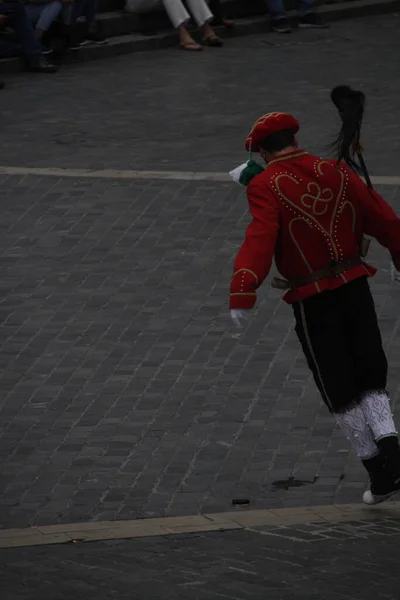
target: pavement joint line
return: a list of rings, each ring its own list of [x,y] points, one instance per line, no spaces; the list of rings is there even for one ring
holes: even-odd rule
[[[60,177],[91,178],[145,180],[170,180],[193,181],[233,182],[229,174],[221,172],[173,171],[122,170],[97,170],[74,168],[42,167],[24,167],[0,166],[0,175],[26,175]],[[381,185],[397,186],[400,185],[400,176],[372,176],[371,179],[374,184]]]
[[[10,548],[82,542],[175,535],[180,534],[235,530],[266,526],[292,526],[311,523],[332,523],[358,520],[369,521],[379,518],[391,518],[400,519],[400,502],[391,502],[368,508],[365,504],[344,504],[294,508],[253,510],[186,516],[98,522],[75,523],[14,529],[0,529],[0,548]]]

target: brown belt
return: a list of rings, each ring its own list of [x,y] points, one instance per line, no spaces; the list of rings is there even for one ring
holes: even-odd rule
[[[333,260],[329,262],[328,266],[304,276],[288,280],[277,278],[272,279],[272,287],[284,290],[293,290],[312,283],[315,283],[323,279],[335,277],[346,271],[359,265],[363,264],[362,259],[358,256],[351,259],[339,262]]]

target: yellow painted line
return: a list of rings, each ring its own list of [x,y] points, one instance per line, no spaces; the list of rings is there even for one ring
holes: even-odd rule
[[[231,182],[233,183],[228,173],[218,172],[165,171],[127,170],[99,170],[47,167],[24,167],[0,166],[0,175],[24,175],[45,176],[60,177],[118,179],[145,180],[167,180],[200,181]],[[400,185],[400,176],[376,176],[371,178],[372,182],[377,185],[385,185],[396,186]]]
[[[0,529],[0,548],[9,548],[95,541],[118,539],[131,539],[175,534],[247,529],[257,527],[283,525],[287,526],[311,523],[332,523],[361,520],[366,521],[382,517],[400,519],[400,502],[390,502],[373,507],[369,507],[363,504],[349,504],[280,509],[250,510],[210,514],[148,519],[95,522],[65,524],[46,526],[38,526],[20,529]]]

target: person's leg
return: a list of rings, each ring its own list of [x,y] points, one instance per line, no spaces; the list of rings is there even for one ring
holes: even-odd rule
[[[48,63],[42,54],[39,42],[36,38],[31,24],[28,18],[25,6],[16,2],[4,2],[0,4],[0,15],[4,14],[8,16],[10,25],[15,31],[23,52],[26,56],[31,70],[42,72],[52,73],[57,70],[55,66]]]
[[[271,20],[271,26],[273,30],[279,33],[290,33],[292,29],[288,21],[285,11],[283,0],[266,0],[268,10]]]
[[[194,40],[187,29],[187,24],[190,19],[190,16],[181,0],[163,0],[163,5],[174,28],[178,30],[181,49],[192,51],[197,51],[201,50],[201,46]]]
[[[50,28],[51,24],[55,21],[61,12],[62,8],[62,3],[58,0],[53,0],[52,2],[45,4],[38,5],[30,4],[26,5],[27,12],[32,24],[35,26],[35,36],[39,39],[41,39],[46,31]]]
[[[328,26],[320,17],[316,10],[315,4],[315,0],[298,0],[298,26],[301,28],[327,28]]]
[[[98,0],[83,0],[82,5],[80,9],[80,13],[79,17],[84,17],[85,21],[85,34],[83,43],[81,45],[93,43],[100,44],[106,44],[107,40],[106,38],[97,27],[96,18],[98,10]]]
[[[352,363],[352,358],[347,347],[347,333],[340,305],[341,288],[333,291],[322,292],[302,302],[294,303],[293,308],[296,322],[295,331],[300,342],[309,367],[323,399],[331,413],[340,413],[352,406],[353,401],[358,391]]]
[[[366,278],[362,278],[345,285],[333,292],[324,292],[293,306],[296,320],[296,331],[314,378],[323,398],[358,454],[370,476],[371,488],[363,497],[365,503],[372,504],[385,500],[400,487],[396,481],[400,476],[400,452],[387,398],[376,398],[377,390],[386,388],[387,362],[383,349],[373,301]],[[375,421],[368,395],[368,390],[374,390]]]
[[[29,3],[25,5],[26,12],[29,20],[33,27],[35,28],[37,23],[39,19],[44,5],[38,4]]]
[[[400,489],[400,450],[397,430],[393,418],[387,393],[383,391],[371,391],[365,395],[360,406],[366,421],[370,427],[376,443],[378,447],[386,469],[390,474],[392,482],[392,493]],[[370,504],[375,504],[383,500],[379,496],[379,491],[375,490],[371,487],[370,491],[366,493],[364,501]]]
[[[98,10],[98,0],[85,0],[83,10],[81,16],[85,17],[89,30],[92,30],[95,26],[96,17]]]
[[[366,277],[350,283],[345,289],[346,295],[343,299],[346,307],[347,317],[347,324],[350,334],[349,338],[350,350],[352,355],[360,401],[360,407],[371,430],[382,457],[396,487],[395,481],[400,478],[400,452],[396,427],[393,418],[388,395],[386,391],[388,365],[384,350],[373,298]]]
[[[38,56],[41,52],[40,46],[34,35],[33,29],[24,6],[16,2],[12,2],[8,3],[0,3],[0,14],[6,14],[9,18],[9,24],[15,31],[23,52],[28,56]]]
[[[204,43],[211,46],[222,46],[222,41],[215,33],[210,24],[213,19],[213,15],[208,6],[205,0],[187,0],[188,9],[199,28],[201,29]]]
[[[393,477],[390,471],[387,467],[387,462],[382,452],[361,406],[356,406],[341,414],[335,415],[337,421],[344,434],[353,447],[368,473],[370,478],[370,489],[364,494],[363,499],[366,504],[375,504],[387,500],[393,493]]]
[[[194,20],[199,28],[212,21],[213,15],[208,6],[205,0],[187,0],[188,9]]]
[[[164,8],[174,28],[177,29],[181,26],[187,24],[190,19],[190,16],[181,0],[163,0]]]
[[[391,491],[392,482],[389,474],[382,469],[381,457],[372,432],[360,406],[355,403],[358,392],[356,373],[348,343],[348,332],[345,313],[341,301],[345,291],[341,288],[332,292],[321,293],[305,301],[293,305],[296,322],[296,332],[314,379],[328,408],[334,415],[337,422],[370,476],[371,489],[384,500]]]

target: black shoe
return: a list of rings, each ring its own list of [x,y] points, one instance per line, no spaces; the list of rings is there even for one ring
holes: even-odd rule
[[[271,22],[272,31],[283,34],[287,34],[292,32],[292,28],[291,27],[288,20],[285,18],[281,18],[283,19],[273,20]]]
[[[5,85],[4,82],[0,82],[0,89],[4,89]]]
[[[42,44],[42,55],[45,56],[49,55],[53,53],[53,48],[50,46],[43,43]]]
[[[389,499],[398,489],[394,481],[391,473],[387,468],[385,456],[380,452],[379,454],[362,462],[369,475],[370,481],[370,487],[363,495],[363,501],[365,504],[372,505],[378,504]]]
[[[96,30],[93,30],[88,32],[85,38],[80,44],[81,47],[87,45],[104,45],[108,43],[108,41],[106,37],[102,34]]]
[[[39,57],[31,60],[29,64],[29,70],[33,72],[44,73],[54,73],[58,70],[56,66],[48,62],[46,58],[42,55]]]
[[[322,20],[318,13],[310,13],[303,16],[299,17],[298,22],[298,28],[312,28],[325,29],[330,26]]]

